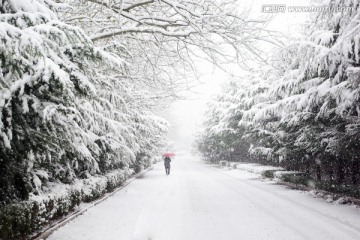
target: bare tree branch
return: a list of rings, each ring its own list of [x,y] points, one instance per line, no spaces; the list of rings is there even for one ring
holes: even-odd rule
[[[127,51],[132,54],[125,58],[129,63],[129,70],[134,78],[149,86],[164,86],[165,92],[175,85],[186,85],[189,74],[195,75],[195,67],[191,57],[201,57],[218,66],[222,64],[236,62],[243,67],[247,67],[249,61],[266,61],[266,57],[256,45],[260,42],[265,42],[269,44],[277,43],[272,37],[275,33],[267,30],[266,26],[270,18],[262,19],[252,19],[247,9],[239,8],[237,0],[229,0],[225,1],[215,0],[141,0],[137,1],[125,0],[60,0],[69,4],[72,8],[61,12],[62,19],[71,24],[81,26],[90,36],[97,46],[105,46],[115,42],[127,47]]]

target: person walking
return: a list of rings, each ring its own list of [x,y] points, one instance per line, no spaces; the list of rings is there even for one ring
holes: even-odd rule
[[[168,175],[170,174],[170,164],[171,160],[169,156],[166,156],[164,159],[164,164],[167,176]]]

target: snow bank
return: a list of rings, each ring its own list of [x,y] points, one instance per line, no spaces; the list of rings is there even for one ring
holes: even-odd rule
[[[284,170],[283,168],[279,167],[269,166],[253,163],[239,163],[236,165],[236,169],[253,173],[261,174],[266,171],[271,170],[280,170],[278,171]]]
[[[282,177],[285,175],[290,175],[288,174],[294,175],[298,174],[301,172],[293,171],[277,171],[272,175],[274,175],[274,179],[277,180],[282,180]]]
[[[40,195],[31,194],[29,200],[1,207],[0,212],[0,235],[6,239],[24,239],[30,234],[35,232],[51,222],[77,209],[81,202],[89,202],[99,198],[107,192],[111,192],[117,187],[121,186],[134,172],[132,169],[125,169],[123,170],[115,170],[105,175],[99,175],[91,177],[87,179],[77,180],[72,184],[52,183],[48,183]]]

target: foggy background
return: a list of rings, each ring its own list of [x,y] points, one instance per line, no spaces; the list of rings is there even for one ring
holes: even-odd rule
[[[194,140],[195,135],[201,124],[204,113],[206,109],[206,103],[216,94],[221,92],[221,86],[231,75],[240,76],[247,72],[236,65],[226,67],[227,72],[215,67],[211,64],[204,61],[198,60],[196,65],[201,74],[198,80],[194,79],[194,87],[189,91],[181,93],[182,99],[177,101],[170,106],[167,111],[162,114],[170,123],[170,127],[168,136],[168,140],[174,151],[189,151]],[[308,13],[304,12],[288,12],[287,10],[283,13],[272,14],[273,18],[268,25],[268,29],[280,32],[286,37],[299,35],[301,27],[305,24]],[[261,13],[262,4],[284,4],[287,6],[306,6],[310,5],[310,0],[304,0],[291,1],[281,0],[254,0],[243,4],[245,8],[249,8],[252,18],[257,18],[270,13]],[[268,46],[263,46],[264,51],[268,52],[272,49]]]

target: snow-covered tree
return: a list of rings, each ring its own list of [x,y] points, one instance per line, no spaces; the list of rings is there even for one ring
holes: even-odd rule
[[[262,155],[271,162],[279,163],[293,170],[302,170],[316,173],[318,179],[322,178],[322,172],[328,178],[333,179],[335,171],[339,181],[343,181],[347,174],[347,180],[357,183],[359,175],[359,104],[360,98],[359,69],[359,46],[360,42],[359,17],[359,2],[355,0],[326,0],[315,4],[330,6],[333,10],[345,6],[353,8],[351,12],[323,11],[312,14],[304,33],[304,38],[291,41],[286,48],[280,49],[275,58],[279,60],[273,66],[273,70],[265,74],[260,82],[268,86],[263,92],[249,96],[241,96],[238,102],[248,102],[252,103],[250,107],[238,106],[243,111],[239,126],[247,128],[243,137],[251,143],[250,155]]]
[[[300,156],[309,155],[318,166],[321,162],[314,159],[322,159],[325,166],[329,160],[339,164],[339,178],[342,178],[345,165],[344,158],[355,162],[354,156],[347,154],[356,152],[356,141],[359,130],[358,125],[359,84],[358,77],[353,77],[358,73],[359,61],[359,50],[356,46],[359,44],[358,15],[359,2],[355,1],[326,1],[318,4],[327,4],[335,8],[342,6],[354,7],[352,12],[320,12],[314,15],[312,20],[305,31],[306,39],[295,43],[298,47],[298,53],[288,73],[269,89],[270,101],[268,105],[260,109],[254,116],[254,120],[265,123],[274,118],[279,119],[275,127],[284,131],[289,135],[287,140],[289,148],[285,152]],[[289,161],[301,161],[290,157]]]
[[[160,138],[166,131],[166,122],[154,116],[151,107],[141,103],[145,100],[129,80],[125,61],[117,55],[96,47],[88,36],[79,28],[64,23],[58,19],[56,10],[64,6],[49,0],[7,0],[0,3],[0,57],[1,61],[0,68],[0,188],[1,203],[8,202],[14,199],[26,199],[29,192],[37,193],[41,192],[41,185],[49,181],[61,181],[68,184],[76,178],[85,178],[96,173],[103,174],[114,168],[131,167],[141,162],[147,162],[161,143]]]
[[[216,162],[224,159],[238,161],[248,159],[249,142],[242,138],[247,127],[239,126],[239,122],[242,118],[244,111],[254,104],[248,101],[249,97],[261,90],[261,88],[267,88],[263,85],[259,84],[259,80],[255,77],[244,76],[240,78],[232,78],[223,88],[223,92],[217,96],[216,96],[214,100],[208,104],[208,108],[205,115],[205,119],[203,123],[203,128],[199,134],[197,140],[198,147],[201,153],[212,162]]]

